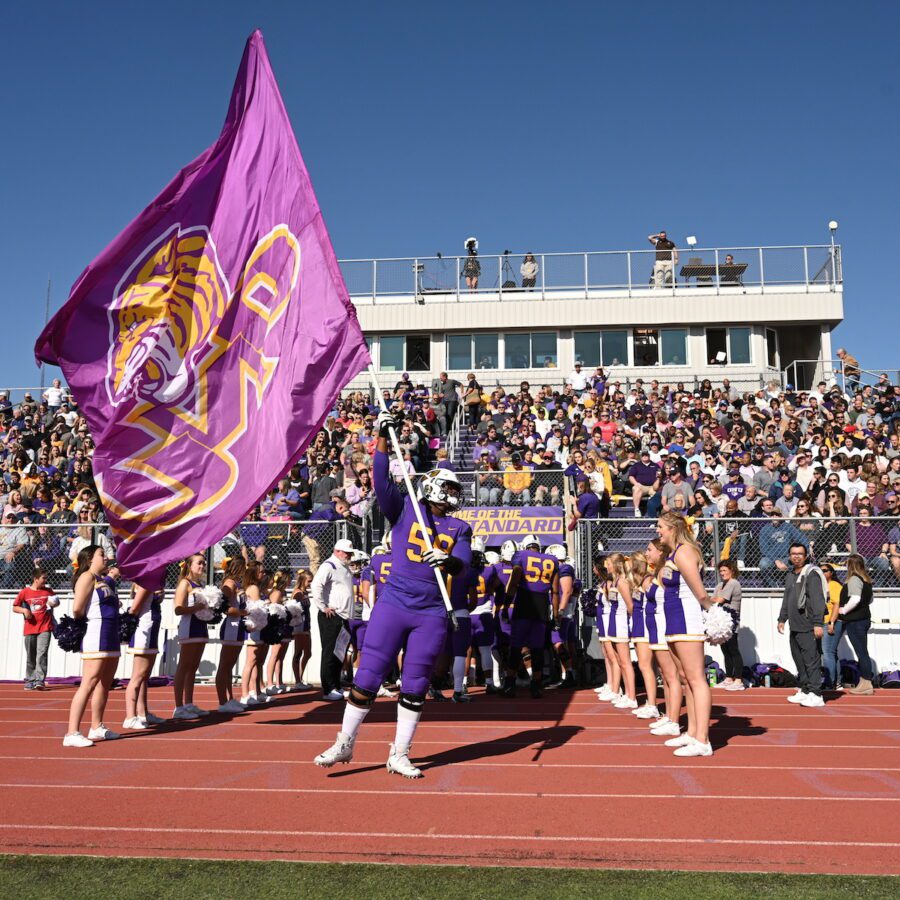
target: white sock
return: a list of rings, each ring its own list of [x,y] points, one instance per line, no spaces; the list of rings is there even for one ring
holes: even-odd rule
[[[485,675],[486,683],[493,686],[499,679],[497,676],[500,674],[496,671],[499,668],[497,663],[492,658],[491,647],[480,647],[479,651],[482,668]],[[495,671],[494,675],[491,674],[492,670],[492,662]]]
[[[466,669],[466,661],[465,657],[454,657],[453,664],[454,691],[459,694],[462,690]]]
[[[397,712],[397,722],[395,739],[394,743],[397,751],[408,751],[410,747],[419,721],[421,717],[421,711],[412,711],[403,706],[398,703]]]
[[[526,671],[529,677],[532,677],[532,668],[530,665],[526,667]]]
[[[347,701],[345,706],[341,731],[351,738],[355,738],[363,721],[369,713],[370,707],[359,707]]]
[[[503,673],[501,667],[501,662],[499,652],[492,650],[493,666],[493,678],[495,685],[502,683],[503,677]]]

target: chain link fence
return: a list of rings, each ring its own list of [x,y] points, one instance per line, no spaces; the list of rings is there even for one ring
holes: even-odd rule
[[[212,547],[212,571],[218,578],[227,559],[245,553],[246,558],[260,560],[268,570],[286,569],[295,574],[298,569],[309,568],[315,571],[320,563],[332,554],[336,540],[349,539],[357,548],[369,551],[378,535],[374,530],[374,516],[361,521],[250,521],[242,523]],[[82,526],[50,524],[0,526],[0,591],[17,591],[31,583],[36,564],[46,572],[49,586],[57,591],[66,592],[70,589],[78,552],[90,543],[99,543],[110,558],[115,558],[115,546],[105,525]],[[165,587],[172,590],[178,582],[178,561],[168,567]],[[119,585],[122,596],[131,587],[127,581]]]
[[[705,582],[710,589],[718,579],[717,564],[729,559],[736,563],[743,590],[769,592],[781,589],[791,544],[800,543],[807,547],[811,558],[817,565],[832,564],[840,580],[844,580],[847,556],[856,552],[864,558],[877,592],[896,592],[900,586],[900,522],[897,518],[860,517],[792,519],[745,517],[735,518],[691,519],[692,528],[703,553]],[[597,520],[581,520],[576,531],[576,547],[581,573],[590,572],[592,554],[619,552],[627,554],[645,549],[649,541],[656,536],[655,519],[623,517]]]

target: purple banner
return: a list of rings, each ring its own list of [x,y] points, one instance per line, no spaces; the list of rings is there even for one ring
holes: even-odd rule
[[[519,540],[527,535],[532,534],[539,538],[543,546],[554,543],[564,543],[564,522],[562,507],[545,506],[537,507],[532,506],[516,508],[496,507],[466,507],[453,514],[470,524],[474,536],[482,538],[488,546],[498,546],[507,540]]]

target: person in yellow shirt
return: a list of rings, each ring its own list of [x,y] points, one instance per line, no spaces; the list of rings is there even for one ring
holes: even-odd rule
[[[523,466],[521,454],[514,452],[510,459],[510,464],[503,472],[503,494],[502,501],[504,505],[531,505],[531,494],[532,474],[530,469]]]
[[[828,590],[826,596],[825,631],[822,641],[822,653],[826,688],[835,689],[839,686],[841,681],[840,664],[838,657],[838,649],[843,629],[843,623],[838,619],[842,585],[836,576],[835,570],[831,564],[827,563],[820,566],[828,584]]]

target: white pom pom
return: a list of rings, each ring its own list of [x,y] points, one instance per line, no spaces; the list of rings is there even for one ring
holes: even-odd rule
[[[212,610],[216,610],[220,608],[223,602],[224,598],[221,590],[214,585],[208,585],[197,590],[196,593],[203,601],[206,606]]]
[[[302,604],[293,600],[288,600],[284,605],[290,617],[290,623],[293,627],[297,627],[303,622],[304,616],[304,608]]]
[[[201,607],[195,607],[194,617],[200,621],[207,622],[212,621],[216,611],[205,606]]]
[[[247,630],[251,632],[259,631],[267,625],[268,619],[267,604],[261,601],[249,601],[247,605],[247,610],[244,619],[244,624]]]
[[[269,603],[267,606],[267,614],[276,616],[282,620],[286,620],[289,614],[285,606],[277,603]]]
[[[731,639],[734,631],[734,624],[731,615],[720,605],[716,604],[706,611],[704,619],[705,632],[708,642],[714,645],[721,645]]]

